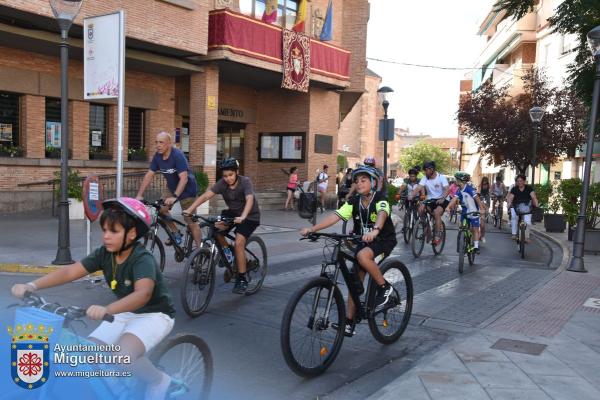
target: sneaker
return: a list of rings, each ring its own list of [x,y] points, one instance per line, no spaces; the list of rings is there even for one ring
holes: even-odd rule
[[[224,253],[227,260],[230,265],[233,265],[235,258],[231,248],[227,247],[226,246],[223,250]]]
[[[390,298],[394,291],[391,285],[387,281],[384,286],[378,288],[375,300],[375,304],[374,311],[379,311],[383,309],[390,302]]]
[[[179,246],[182,244],[183,240],[183,235],[181,234],[182,233],[178,231],[173,233],[173,236],[175,240],[175,243]],[[167,246],[172,246],[173,243],[172,242],[170,237],[163,243]]]
[[[247,290],[248,286],[248,283],[246,279],[243,275],[238,275],[233,289],[232,292],[236,294],[245,294]]]
[[[481,237],[480,241],[482,242],[480,243],[486,243],[486,241],[485,237]]]
[[[344,330],[344,336],[349,337],[353,337],[356,333],[356,324],[354,320],[348,319],[347,318]],[[332,323],[332,328],[336,330],[339,330],[339,325],[336,323]]]
[[[435,246],[437,246],[441,243],[441,239],[438,237],[434,237],[432,244]]]
[[[478,255],[480,254],[480,249],[477,247],[478,248],[474,248],[475,253]]]

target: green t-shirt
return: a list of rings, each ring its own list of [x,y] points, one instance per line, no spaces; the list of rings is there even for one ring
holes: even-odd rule
[[[173,319],[175,315],[175,311],[171,297],[165,284],[161,273],[153,256],[142,246],[136,242],[129,257],[121,264],[116,264],[116,276],[117,286],[112,292],[120,299],[134,292],[134,283],[140,279],[147,278],[151,279],[156,283],[151,297],[147,304],[134,312],[139,314],[161,312],[168,315]],[[91,273],[101,270],[110,288],[110,283],[113,279],[113,273],[112,254],[106,250],[105,246],[101,246],[82,260],[81,262],[86,270]]]

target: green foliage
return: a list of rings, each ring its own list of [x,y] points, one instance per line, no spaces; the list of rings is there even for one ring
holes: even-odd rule
[[[344,169],[348,168],[348,164],[347,157],[341,154],[337,156],[337,170],[342,169],[346,170]]]
[[[539,207],[546,209],[548,209],[549,203],[550,198],[553,192],[552,187],[549,183],[543,184],[534,184],[534,190],[539,203]]]
[[[136,156],[145,157],[147,154],[145,148],[128,148],[127,153],[130,156]]]
[[[550,27],[556,32],[564,35],[571,34],[578,36],[578,45],[575,51],[577,52],[574,62],[568,66],[568,72],[567,83],[570,89],[575,92],[582,101],[589,103],[591,99],[594,75],[594,62],[587,44],[587,33],[592,29],[600,24],[600,0],[564,0],[556,9],[554,14],[549,20]],[[508,17],[521,18],[532,10],[535,0],[498,0],[495,6],[496,10],[505,10]]]
[[[69,169],[68,173],[67,184],[67,198],[74,198],[80,201],[82,200],[82,179],[79,174],[79,171]],[[61,194],[60,192],[61,171],[54,171],[55,183],[55,194],[59,199]]]
[[[418,165],[422,167],[423,163],[431,160],[435,161],[437,170],[442,173],[450,173],[451,160],[450,155],[441,148],[428,143],[424,140],[419,140],[415,145],[403,151],[399,161],[404,171],[407,171],[411,168]]]
[[[0,156],[17,157],[21,157],[23,154],[23,150],[20,146],[16,146],[11,144],[5,145],[1,145],[0,143]]]
[[[198,195],[202,194],[208,189],[209,181],[208,175],[205,172],[201,171],[196,171],[198,172],[194,172],[194,174],[198,187]]]
[[[578,178],[573,178],[569,179],[562,179],[558,187],[558,196],[561,207],[568,223],[572,226],[576,224],[578,212],[579,213],[580,197],[582,186],[582,181]]]
[[[395,186],[391,184],[387,185],[387,199],[390,206],[395,205],[397,202],[396,197],[395,197],[398,192],[400,188]]]

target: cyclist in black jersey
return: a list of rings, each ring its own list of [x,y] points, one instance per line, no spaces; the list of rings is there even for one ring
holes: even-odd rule
[[[310,233],[319,231],[335,224],[341,219],[345,220],[354,219],[354,234],[361,235],[363,242],[358,245],[356,252],[356,257],[360,265],[358,273],[362,282],[366,270],[379,287],[376,297],[375,310],[382,310],[388,302],[393,290],[389,283],[385,281],[377,263],[389,255],[397,244],[396,233],[391,218],[391,209],[386,197],[376,190],[378,181],[381,177],[373,167],[363,166],[353,171],[353,179],[357,189],[358,195],[352,197],[340,208],[334,213],[327,216],[318,224],[310,228],[301,229],[301,235],[306,236]],[[346,336],[353,336],[355,323],[353,319],[356,308],[353,302],[349,298],[345,332]]]

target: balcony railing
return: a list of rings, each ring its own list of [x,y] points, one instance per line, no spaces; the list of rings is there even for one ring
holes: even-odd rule
[[[278,27],[232,11],[227,9],[212,10],[209,15],[209,41],[208,45],[209,51],[224,50],[237,54],[280,65],[282,64],[282,28]],[[311,73],[320,75],[340,80],[349,80],[350,66],[350,51],[315,39],[311,39]]]

